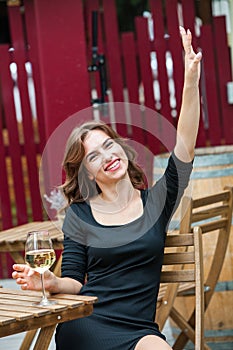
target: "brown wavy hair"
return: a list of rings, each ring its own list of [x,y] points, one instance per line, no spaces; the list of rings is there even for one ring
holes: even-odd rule
[[[90,121],[84,123],[80,126],[75,128],[70,135],[68,139],[62,164],[65,172],[66,178],[65,182],[61,187],[69,204],[72,202],[79,202],[84,201],[102,192],[94,180],[90,180],[86,169],[83,164],[83,160],[85,155],[84,140],[90,130],[94,130],[96,129],[101,130],[105,133],[122,147],[126,154],[128,159],[128,173],[131,181],[134,188],[139,189],[146,188],[146,178],[144,173],[140,166],[136,162],[136,158],[137,154],[133,148],[127,144],[127,140],[123,138],[108,125],[103,122]]]

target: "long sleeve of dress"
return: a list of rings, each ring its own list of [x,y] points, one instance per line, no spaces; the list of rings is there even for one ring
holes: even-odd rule
[[[82,231],[80,230],[78,217],[74,213],[71,206],[67,211],[67,212],[63,226],[64,238],[64,249],[62,259],[62,277],[69,277],[74,279],[78,281],[83,284],[85,279],[87,260],[86,246],[82,242],[83,240]]]
[[[167,221],[167,228],[171,218],[175,211],[178,207],[185,190],[188,185],[190,177],[193,167],[193,162],[186,163],[178,159],[173,152],[169,158],[167,167],[164,174],[158,181],[154,186],[151,191],[153,201],[155,206],[158,199],[160,202],[161,208],[163,208],[163,214],[164,220]]]

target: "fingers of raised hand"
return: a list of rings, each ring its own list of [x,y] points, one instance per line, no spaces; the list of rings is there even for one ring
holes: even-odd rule
[[[190,30],[188,28],[187,32],[182,26],[178,27],[180,28],[180,32],[182,39],[183,46],[186,53],[189,54],[193,52],[192,45],[191,46],[192,39],[192,35]]]

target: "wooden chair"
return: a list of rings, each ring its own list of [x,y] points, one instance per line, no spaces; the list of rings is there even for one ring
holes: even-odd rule
[[[173,234],[169,234],[166,239],[164,260],[161,275],[161,282],[159,294],[158,296],[156,321],[162,329],[166,319],[172,307],[177,291],[178,284],[187,282],[195,284],[195,349],[198,350],[202,350],[204,342],[204,299],[203,276],[203,266],[202,243],[202,233],[200,227],[195,227],[193,233]],[[189,333],[189,328],[184,319],[183,324],[187,325],[187,330]]]
[[[196,199],[188,198],[184,197],[182,204],[183,209],[180,211],[184,213],[180,227],[180,233],[189,231],[193,232],[193,227],[197,225],[200,226],[203,235],[213,235],[209,239],[214,239],[213,233],[217,234],[217,238],[215,248],[210,261],[208,261],[208,271],[205,263],[204,275],[206,276],[204,280],[204,312],[206,311],[214,293],[222,268],[229,240],[232,220],[233,193],[232,188],[229,187],[221,192]],[[193,307],[193,311],[188,321],[184,323],[180,314],[175,307],[171,306],[169,315],[182,331],[178,336],[173,346],[173,350],[179,350],[183,349],[189,339],[194,343],[195,335],[195,318],[196,306]],[[187,283],[185,284],[179,284],[177,297],[182,296],[187,297],[193,294],[193,283]],[[205,343],[203,349],[210,349]]]

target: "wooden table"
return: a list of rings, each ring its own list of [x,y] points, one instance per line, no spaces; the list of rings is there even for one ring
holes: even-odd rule
[[[24,252],[27,233],[31,231],[38,230],[48,230],[53,243],[54,250],[63,250],[63,234],[61,230],[61,225],[59,221],[41,221],[43,222],[37,221],[39,222],[33,222],[11,228],[0,232],[0,253],[2,252],[9,253],[14,261],[14,262],[19,263],[25,263],[24,256]],[[58,276],[60,273],[61,259],[58,259],[54,265],[52,269]]]
[[[31,341],[34,337],[37,330],[40,329],[34,348],[34,350],[48,349],[52,337],[57,324],[63,322],[90,315],[93,311],[93,304],[97,301],[97,297],[63,294],[57,294],[48,297],[51,299],[56,300],[58,304],[46,307],[34,306],[33,303],[41,300],[42,292],[16,290],[4,288],[0,288],[0,337],[4,337],[26,331],[30,331],[32,334],[32,338],[30,341],[30,337],[25,338],[19,350],[29,350],[31,343]]]

